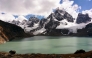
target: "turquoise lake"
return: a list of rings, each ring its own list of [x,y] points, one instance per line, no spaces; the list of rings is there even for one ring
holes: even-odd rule
[[[65,36],[67,37],[63,36],[65,37],[57,36],[33,36],[35,37],[23,38],[18,38],[12,41],[8,42],[4,44],[0,44],[0,51],[6,51],[7,52],[11,50],[16,50],[17,53],[23,53],[21,54],[28,53],[37,53],[50,54],[54,54],[52,53],[57,54],[61,54],[74,53],[76,50],[81,49],[85,49],[83,50],[88,51],[92,50],[92,38],[90,37],[71,37]]]

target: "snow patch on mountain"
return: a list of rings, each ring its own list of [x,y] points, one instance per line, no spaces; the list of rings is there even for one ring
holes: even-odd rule
[[[19,15],[21,16],[17,16],[19,17],[14,20],[19,21],[22,22],[24,20],[29,20],[27,19],[22,15]]]
[[[41,29],[34,32],[32,33],[35,35],[43,33],[46,29],[45,28],[41,28]]]

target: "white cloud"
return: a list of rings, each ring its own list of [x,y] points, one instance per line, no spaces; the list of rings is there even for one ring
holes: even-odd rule
[[[85,10],[81,12],[84,14],[88,13],[89,17],[91,17],[92,19],[92,9],[88,10]]]
[[[63,3],[59,4],[60,0],[21,0],[23,1],[19,0],[0,0],[0,12],[4,12],[8,14],[9,15],[5,15],[5,16],[1,14],[0,13],[1,18],[0,16],[1,20],[4,16],[4,18],[8,18],[8,16],[10,20],[13,20],[14,19],[13,15],[20,15],[20,16],[28,14],[32,14],[41,15],[48,16],[52,11],[52,9],[54,9],[58,7],[61,9],[64,9],[65,10],[75,18],[77,17],[79,10],[80,8],[81,10],[81,6],[76,5],[78,4],[72,4],[75,2],[72,0],[73,1],[67,0],[62,0],[62,2]],[[7,19],[2,19],[5,20]]]
[[[3,12],[13,14],[22,15],[30,13],[33,14],[41,15],[45,15],[45,16],[50,14],[52,10],[52,9],[56,8],[59,4],[60,0],[0,0],[0,12]]]
[[[17,22],[17,20],[21,22],[24,20],[28,20],[22,15],[19,15],[18,18],[16,18],[11,14],[0,14],[0,20],[7,21],[5,22],[16,20]]]
[[[11,21],[15,19],[13,15],[9,14],[0,14],[0,20],[7,21]]]
[[[33,14],[40,15],[48,16],[52,11],[52,9],[54,9],[58,7],[63,8],[71,14],[74,16],[72,17],[76,17],[77,15],[77,12],[76,11],[81,8],[81,7],[76,4],[73,5],[74,1],[66,0],[62,0],[63,3],[61,4],[59,4],[60,0],[0,0],[0,12],[4,12],[10,14],[20,15],[31,14],[29,13]],[[76,15],[74,15],[75,13]]]

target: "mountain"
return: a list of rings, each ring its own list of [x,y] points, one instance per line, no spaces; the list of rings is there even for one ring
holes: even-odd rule
[[[22,28],[14,24],[11,24],[0,20],[0,43],[4,43],[4,42],[12,40],[16,38],[17,37],[26,37],[30,35],[26,34]]]
[[[56,35],[65,36],[86,36],[84,35],[88,36],[90,35],[87,35],[91,33],[87,31],[91,29],[87,29],[86,26],[90,24],[91,24],[91,18],[87,15],[89,14],[85,14],[79,13],[77,17],[78,18],[74,18],[67,12],[63,10],[58,9],[57,8],[54,12],[47,16],[49,17],[45,18],[42,18],[41,20],[36,17],[30,17],[29,20],[24,20],[20,22],[21,21],[13,21],[9,23],[15,24],[19,26],[23,29],[24,29],[25,32],[33,35],[52,35],[52,36]]]

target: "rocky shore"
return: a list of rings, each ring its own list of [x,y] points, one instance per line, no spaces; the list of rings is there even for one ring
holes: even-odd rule
[[[90,52],[81,53],[75,54],[76,53],[72,54],[39,54],[41,53],[36,54],[32,53],[33,54],[11,54],[7,52],[0,52],[0,58],[92,58],[92,51],[88,51]]]

